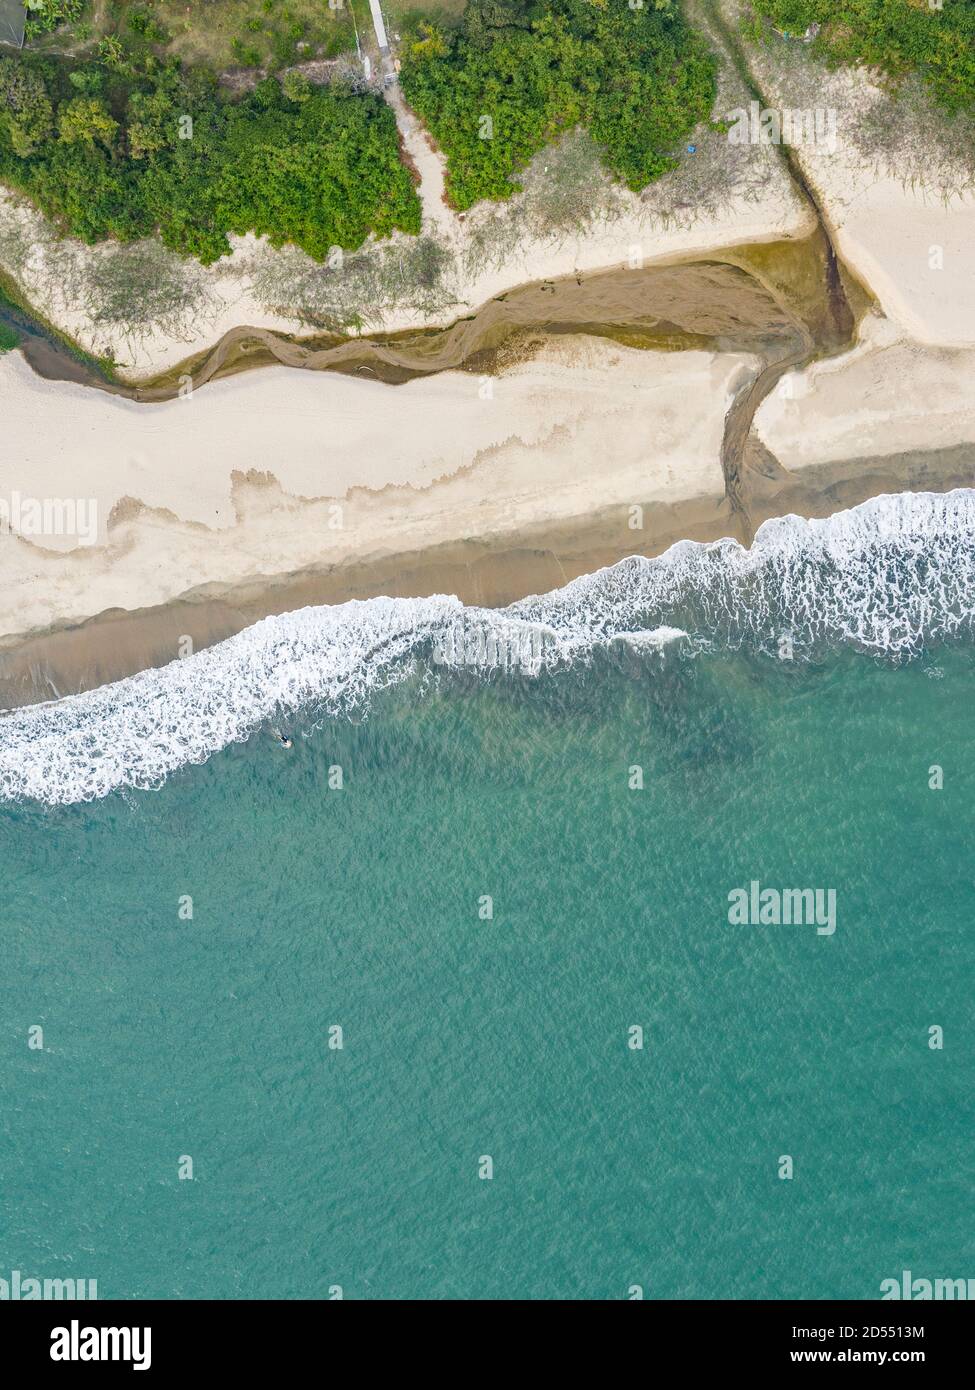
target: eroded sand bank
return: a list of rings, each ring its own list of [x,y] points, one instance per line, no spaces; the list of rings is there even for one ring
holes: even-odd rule
[[[953,157],[948,136],[942,148],[933,143],[934,129],[921,125],[922,115],[912,116],[910,105],[898,106],[878,84],[877,75],[864,69],[827,70],[810,55],[800,40],[777,37],[768,45],[746,43],[744,53],[765,110],[819,116],[818,138],[793,142],[788,150],[815,196],[838,254],[872,291],[887,316],[908,336],[930,346],[975,347],[975,178],[962,157]],[[736,28],[747,12],[742,0],[718,0],[727,22]],[[936,127],[948,123],[943,112],[929,117]]]
[[[458,317],[518,287],[569,276],[653,264],[750,242],[759,243],[807,237],[816,225],[814,215],[769,150],[748,151],[738,190],[733,183],[722,197],[721,206],[711,211],[682,204],[677,214],[659,209],[656,187],[643,198],[618,189],[603,215],[594,215],[590,225],[532,233],[513,220],[511,234],[504,236],[505,211],[486,204],[464,216],[425,198],[424,234],[435,237],[451,267],[444,280],[441,306],[429,309],[361,304],[364,326],[389,332],[447,326]],[[196,308],[179,322],[148,322],[135,329],[102,316],[85,289],[94,268],[118,251],[111,243],[92,247],[58,241],[43,218],[30,205],[0,187],[0,229],[9,244],[31,249],[0,265],[14,281],[18,294],[44,318],[94,357],[114,359],[120,380],[136,383],[154,378],[212,349],[242,326],[301,338],[316,332],[298,313],[270,307],[261,285],[261,271],[277,253],[253,236],[231,238],[233,253],[205,270],[189,265],[187,274],[200,289]],[[442,188],[443,160],[424,135],[414,134],[428,151],[422,165],[434,165]],[[479,248],[485,222],[499,227],[489,244]],[[407,246],[408,239],[398,236],[386,244],[392,251]],[[281,297],[287,297],[287,276],[277,275]],[[302,271],[295,274],[295,294]]]

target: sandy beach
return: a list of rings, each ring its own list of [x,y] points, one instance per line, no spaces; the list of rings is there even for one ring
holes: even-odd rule
[[[758,410],[755,423],[759,439],[791,473],[856,457],[889,457],[911,452],[935,451],[955,446],[975,446],[975,405],[970,386],[975,372],[975,350],[959,348],[927,349],[905,337],[891,321],[872,314],[863,325],[860,342],[851,352],[786,376]]]
[[[28,477],[39,497],[89,497],[100,520],[95,544],[80,544],[77,536],[3,537],[0,702],[8,705],[83,689],[175,658],[189,638],[194,648],[223,639],[266,614],[357,597],[454,593],[467,602],[496,605],[551,588],[631,553],[656,555],[678,540],[748,539],[761,520],[790,511],[814,517],[901,488],[940,490],[975,483],[975,416],[967,389],[975,359],[966,350],[932,350],[904,338],[890,321],[873,314],[852,351],[786,375],[759,408],[746,451],[740,502],[732,507],[721,462],[725,417],[733,401],[755,381],[761,360],[749,354],[645,351],[583,334],[543,339],[532,357],[494,378],[452,370],[398,385],[275,367],[213,383],[190,400],[145,407],[65,383],[41,382],[17,354],[0,363],[7,432],[22,463],[0,466],[4,497]]]
[[[628,554],[656,555],[678,540],[750,539],[760,521],[787,512],[822,516],[882,491],[946,489],[975,482],[975,417],[969,389],[975,354],[965,348],[921,344],[876,306],[862,319],[851,347],[822,356],[788,304],[734,267],[712,267],[705,276],[692,264],[594,284],[572,281],[559,303],[567,332],[535,331],[487,370],[450,368],[392,385],[367,376],[270,366],[213,381],[186,397],[148,405],[72,383],[42,380],[17,352],[0,359],[6,450],[0,465],[0,496],[8,515],[1,550],[0,703],[11,704],[91,687],[228,635],[269,613],[356,597],[456,593],[466,601],[495,605],[549,589]],[[686,336],[712,337],[715,349],[664,351],[633,346],[583,331],[596,303],[623,317],[628,306]],[[742,443],[738,483],[730,488],[727,452],[732,410],[758,407]],[[773,375],[764,400],[749,401],[783,350],[799,365]],[[31,501],[60,505],[41,534],[29,525]],[[525,323],[546,299],[536,293],[523,301]],[[467,345],[477,358],[481,337],[475,318]],[[735,336],[755,350],[719,350]]]
[[[77,535],[45,536],[40,544],[13,534],[3,540],[4,599],[0,627],[5,637],[82,620],[106,608],[154,606],[206,585],[231,586],[316,565],[340,566],[475,539],[486,545],[512,540],[534,527],[565,524],[616,507],[625,524],[630,505],[668,508],[690,500],[708,502],[717,521],[728,517],[719,458],[725,412],[737,388],[758,370],[756,360],[736,354],[647,353],[588,337],[549,339],[533,359],[494,379],[450,371],[395,387],[333,374],[315,375],[276,367],[214,383],[191,399],[146,407],[70,385],[41,382],[17,355],[0,363],[0,390],[6,403],[5,431],[13,449],[0,467],[2,495],[8,496],[28,478],[37,497],[86,497],[94,503],[100,523],[95,544],[81,544]]]
[[[255,360],[291,362],[237,373],[152,405],[36,375],[18,352],[0,358],[4,450],[0,459],[0,703],[51,697],[171,660],[188,637],[195,646],[220,640],[267,613],[358,597],[447,593],[490,606],[549,589],[628,554],[656,555],[678,540],[750,539],[761,520],[792,511],[817,517],[888,490],[943,490],[975,483],[975,414],[970,387],[975,361],[974,195],[939,200],[936,190],[867,171],[842,130],[862,92],[860,76],[825,76],[822,100],[839,104],[838,149],[796,149],[797,183],[777,151],[748,151],[746,167],[760,160],[759,188],[675,225],[638,199],[576,238],[526,240],[467,279],[449,312],[391,314],[384,329],[445,329],[444,334],[312,349],[293,336],[274,340]],[[242,325],[294,336],[303,324],[267,313],[254,297],[248,268],[262,250],[250,239],[211,273],[210,306],[190,335],[153,331],[136,342],[102,338],[53,278],[49,236],[29,209],[4,199],[0,211],[37,242],[19,283],[39,310],[92,351],[113,350],[133,378],[170,369],[230,333],[234,352],[255,350]],[[443,204],[443,159],[400,99],[396,115],[420,182],[427,226],[461,250],[484,212],[462,220]],[[787,104],[802,97],[767,55],[755,54],[753,71],[767,99]],[[817,205],[843,268],[834,287],[810,247]]]

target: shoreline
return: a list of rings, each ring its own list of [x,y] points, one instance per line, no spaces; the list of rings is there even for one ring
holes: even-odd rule
[[[478,270],[475,306],[456,298],[444,315],[405,313],[356,336],[304,330],[263,316],[220,332],[202,318],[193,331],[213,335],[192,355],[170,338],[151,380],[85,383],[36,376],[25,360],[0,362],[8,459],[0,461],[0,499],[26,490],[42,500],[87,493],[99,513],[96,541],[14,526],[0,553],[0,707],[29,703],[92,688],[224,640],[268,615],[356,599],[454,594],[464,603],[500,607],[635,555],[657,556],[678,540],[750,542],[760,524],[776,516],[824,517],[882,494],[975,486],[975,410],[968,387],[975,368],[964,257],[953,240],[975,215],[975,202],[951,215],[931,209],[946,243],[945,270],[932,277],[918,237],[906,235],[920,196],[860,177],[850,148],[835,168],[816,151],[747,151],[747,168],[764,170],[758,201],[668,230],[634,202],[621,219]],[[781,102],[790,88],[766,54],[749,54],[750,80]],[[832,76],[827,85],[844,111],[852,108],[851,79]],[[469,242],[470,228],[453,219],[450,236]],[[433,151],[426,192],[437,184]]]
[[[966,402],[975,354],[914,343],[857,292],[848,304],[853,326],[842,329],[823,306],[821,264],[809,242],[738,249],[735,257],[570,282],[556,322],[536,324],[542,286],[499,306],[486,326],[494,375],[484,359],[413,376],[396,386],[347,374],[276,369],[217,382],[192,405],[183,399],[145,413],[140,405],[76,385],[40,381],[21,359],[0,366],[8,400],[7,438],[24,457],[0,470],[3,490],[29,476],[40,495],[62,496],[83,477],[107,522],[93,545],[11,535],[0,550],[6,600],[0,616],[0,707],[13,708],[91,689],[222,641],[268,615],[356,599],[454,594],[465,603],[497,608],[636,555],[657,556],[679,540],[750,542],[761,522],[789,513],[819,518],[885,493],[975,486],[975,409]],[[529,345],[507,341],[512,318]],[[630,529],[633,506],[641,510],[640,530]]]
[[[679,541],[706,543],[728,538],[747,546],[750,540],[727,500],[696,496],[653,511],[653,524],[635,544],[618,507],[555,526],[542,526],[492,541],[463,541],[341,565],[310,567],[302,571],[227,587],[209,584],[167,603],[140,610],[111,609],[80,623],[27,637],[0,649],[0,712],[79,694],[176,660],[190,637],[192,652],[214,646],[268,616],[310,607],[383,597],[408,598],[452,594],[466,605],[495,608],[563,587],[566,583],[635,555],[658,557]],[[790,514],[821,519],[877,497],[904,492],[946,492],[975,485],[975,445],[951,448],[829,463],[783,480],[747,472],[748,521],[753,532],[765,521]]]

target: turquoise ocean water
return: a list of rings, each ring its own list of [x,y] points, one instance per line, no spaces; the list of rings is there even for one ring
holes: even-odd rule
[[[0,1093],[0,1273],[98,1279],[99,1297],[269,1297],[426,1298],[626,1298],[634,1285],[648,1298],[878,1298],[885,1277],[975,1277],[973,1118],[975,698],[973,496],[874,503],[831,523],[775,523],[754,548],[686,547],[658,562],[635,562],[494,618],[433,603],[407,609],[312,610],[196,659],[192,680],[156,672],[132,687],[0,720],[0,848],[4,877]],[[835,926],[729,924],[729,892],[750,885],[836,891]],[[545,629],[514,669],[489,644],[505,624]],[[295,735],[290,752],[273,742],[273,722]]]

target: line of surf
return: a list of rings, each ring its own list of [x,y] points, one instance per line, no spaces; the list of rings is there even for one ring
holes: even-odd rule
[[[572,666],[621,638],[635,651],[656,652],[684,636],[717,649],[747,647],[781,654],[783,637],[797,660],[838,644],[896,659],[914,657],[930,643],[972,634],[975,623],[975,489],[942,494],[908,493],[879,497],[819,521],[788,516],[763,523],[748,549],[730,538],[709,544],[682,541],[657,558],[634,557],[498,611],[466,606],[450,595],[408,599],[379,598],[304,609],[266,619],[205,651],[83,694],[13,711],[0,720],[0,797],[66,804],[101,798],[124,788],[156,788],[181,767],[200,762],[266,724],[311,708],[319,718],[363,713],[377,691],[419,673],[468,667],[503,680],[514,669],[527,676]]]

